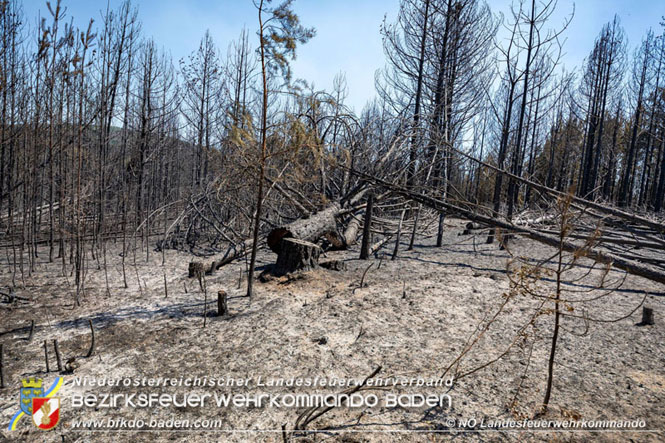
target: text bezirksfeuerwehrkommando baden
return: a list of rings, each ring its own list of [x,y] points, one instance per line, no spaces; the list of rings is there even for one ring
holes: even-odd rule
[[[452,386],[454,380],[431,377],[399,377],[373,378],[369,379],[350,377],[325,377],[321,376],[307,377],[266,377],[262,376],[250,377],[210,377],[206,376],[152,377],[142,377],[96,378],[87,376],[73,378],[73,386],[94,387],[198,387],[203,388],[230,387],[352,387],[364,385],[370,387],[403,387],[412,386],[437,387]]]

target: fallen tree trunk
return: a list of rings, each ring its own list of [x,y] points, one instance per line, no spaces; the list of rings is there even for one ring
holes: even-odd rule
[[[362,219],[364,216],[364,210],[361,210],[351,216],[346,228],[343,234],[343,239],[345,243],[346,247],[354,245],[356,243]]]
[[[490,217],[482,215],[435,198],[413,192],[401,187],[372,176],[353,171],[356,174],[360,174],[363,178],[397,194],[413,200],[438,211],[447,211],[486,225],[508,230],[525,235],[532,239],[556,248],[561,247],[564,251],[574,253],[580,250],[580,246],[565,241],[561,242],[558,237],[550,236],[529,228],[519,226]],[[589,258],[598,262],[608,264],[632,274],[660,283],[665,285],[665,273],[656,271],[648,267],[635,263],[613,254],[591,250],[587,250],[584,255]]]
[[[357,238],[360,225],[361,219],[353,215],[348,218],[346,225],[348,227],[342,232],[335,230],[327,231],[324,235],[327,245],[324,242],[324,250],[329,251],[337,251],[346,250],[357,242]],[[364,210],[358,210],[356,214],[364,214]],[[343,215],[344,210],[342,213],[338,213],[339,216]]]
[[[602,220],[605,225],[624,230],[636,237],[640,237],[650,241],[658,242],[665,248],[665,241],[661,238],[657,232],[649,231],[642,229],[637,229],[629,225],[620,219],[613,219],[594,212],[591,210],[586,210],[586,213],[594,217]],[[570,205],[577,209],[584,210],[584,209],[577,205]]]
[[[271,230],[267,237],[267,243],[272,251],[279,254],[280,248],[280,243],[283,238],[295,238],[306,241],[314,242],[322,236],[328,233],[333,233],[339,236],[336,232],[336,217],[350,212],[359,210],[363,205],[359,207],[342,209],[340,202],[334,202],[325,209],[314,214],[307,218],[299,219],[289,224]],[[205,273],[209,275],[229,263],[248,254],[251,250],[253,243],[252,239],[248,239],[237,245],[232,245],[221,259],[214,260],[209,266],[205,266]],[[350,226],[352,230],[347,229],[342,240],[346,244],[353,244],[357,235],[357,227],[354,235],[352,231],[354,226]],[[349,225],[354,223],[353,217]],[[353,236],[353,242],[349,241]]]
[[[341,211],[341,206],[339,202],[334,202],[325,209],[314,214],[307,218],[299,219],[287,225],[272,229],[268,235],[267,240],[268,245],[273,252],[279,254],[281,247],[281,240],[284,238],[295,238],[306,241],[314,242],[327,232],[336,230],[336,223],[335,218]]]
[[[649,242],[638,239],[633,239],[622,237],[611,237],[608,235],[603,235],[597,238],[597,243],[603,243],[633,246],[649,249],[649,248],[663,250],[662,244],[654,242]],[[577,239],[585,239],[589,237],[589,235],[578,234],[570,233],[567,237]],[[546,234],[556,234],[556,231],[538,229],[539,232]]]
[[[582,198],[576,196],[572,196],[572,201],[583,206],[592,208],[605,213],[613,215],[620,218],[643,226],[647,226],[662,234],[665,234],[665,225],[641,216],[629,213],[625,211],[609,206],[601,204]],[[481,165],[491,169],[514,180],[516,180],[540,191],[558,197],[562,197],[568,194],[548,187],[519,176],[513,174],[507,171],[482,161],[460,150],[450,147],[454,151],[463,156]]]

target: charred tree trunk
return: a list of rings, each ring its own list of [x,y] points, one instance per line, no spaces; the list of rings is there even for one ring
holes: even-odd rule
[[[365,220],[363,230],[363,235],[360,254],[360,259],[364,260],[368,259],[370,252],[371,223],[373,206],[374,198],[372,193],[368,197]]]
[[[309,242],[294,238],[283,238],[281,241],[280,250],[276,263],[273,269],[273,274],[279,276],[285,275],[297,271],[308,271],[318,267],[318,261],[321,249],[318,245]]]
[[[653,308],[645,307],[643,307],[642,316],[642,321],[638,324],[642,326],[649,325],[653,325],[654,323],[654,313]]]
[[[426,59],[425,54],[429,16],[429,12],[430,0],[425,0],[424,20],[418,62],[418,73],[414,112],[413,119],[413,124],[414,132],[410,141],[410,150],[409,165],[407,173],[407,186],[412,187],[415,174],[415,167],[417,156],[418,129],[420,117],[420,109],[422,93],[424,63]]]
[[[217,311],[217,315],[219,316],[223,316],[228,314],[227,298],[227,293],[222,290],[218,291],[217,307],[218,307]]]

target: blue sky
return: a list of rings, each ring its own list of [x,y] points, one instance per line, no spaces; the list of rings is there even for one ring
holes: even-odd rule
[[[294,76],[312,82],[319,89],[330,89],[335,74],[345,72],[350,93],[346,102],[359,112],[366,101],[374,96],[374,73],[385,64],[379,28],[385,14],[390,22],[396,17],[399,0],[296,0],[295,9],[306,26],[317,28],[317,36],[298,50],[298,57],[293,66]],[[248,28],[254,41],[257,18],[256,11],[250,0],[136,0],[144,35],[153,37],[157,43],[170,52],[176,61],[195,50],[205,30],[209,28],[217,45],[225,52],[229,43],[239,35],[243,26]],[[615,13],[619,14],[631,51],[640,42],[649,26],[657,33],[661,32],[660,21],[665,12],[665,5],[659,0],[583,0],[579,1],[559,0],[553,26],[559,23],[575,7],[575,16],[565,35],[567,40],[563,62],[569,70],[582,64],[603,24],[611,20]],[[97,22],[101,22],[101,11],[106,9],[107,0],[62,0],[62,4],[67,7],[67,16],[73,17],[76,25],[84,28],[91,17]],[[45,0],[24,0],[23,7],[30,24],[35,25],[38,12],[48,14]],[[488,0],[493,11],[507,13],[511,0]],[[117,7],[121,0],[110,0],[111,7]]]

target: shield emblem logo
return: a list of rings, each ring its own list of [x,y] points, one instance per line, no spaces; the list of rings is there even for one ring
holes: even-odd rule
[[[43,389],[41,386],[41,379],[39,385],[40,386],[28,386],[30,387],[23,386],[20,390],[20,407],[22,411],[29,415],[32,415],[33,411],[32,399],[36,397],[40,397],[44,395]]]
[[[58,424],[60,416],[60,397],[54,397],[46,398],[44,397],[37,397],[32,399],[32,406],[33,410],[32,419],[34,425],[43,430],[48,430],[53,428]]]

